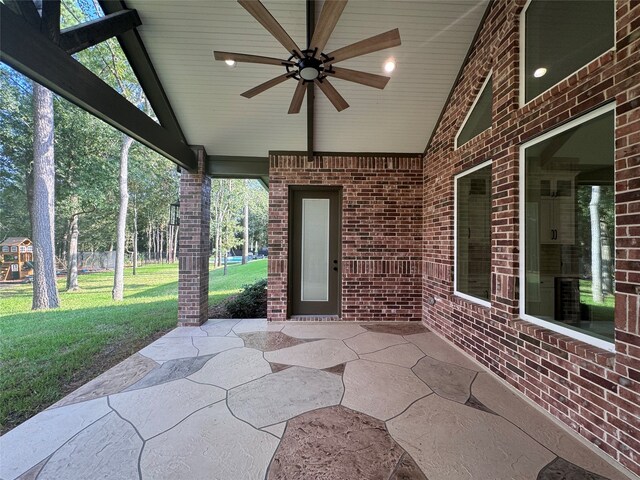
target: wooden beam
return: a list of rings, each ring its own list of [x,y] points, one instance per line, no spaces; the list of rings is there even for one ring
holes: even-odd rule
[[[308,161],[312,161],[314,157],[314,132],[315,126],[314,122],[315,112],[315,83],[310,81],[307,85],[307,153]],[[315,0],[306,0],[306,16],[307,38],[307,46],[309,46],[315,30],[315,12],[316,4]]]
[[[46,38],[2,3],[0,3],[0,59],[13,68],[61,96],[91,113],[145,145],[163,155],[182,167],[194,171],[197,167],[195,156],[192,150],[172,133],[154,121],[85,67],[52,42]]]
[[[40,32],[55,44],[58,44],[60,33],[60,0],[36,0],[36,6],[41,13],[41,19]]]
[[[60,34],[59,46],[69,54],[73,54],[100,43],[108,39],[121,34],[141,25],[141,21],[136,10],[122,10],[112,14],[75,26],[62,30]]]
[[[41,18],[35,4],[32,0],[5,0],[5,4],[13,11],[20,16],[35,28],[40,28]]]
[[[208,175],[214,178],[250,178],[260,180],[263,176],[268,178],[269,172],[269,161],[268,157],[234,156],[224,156],[208,155],[207,170]]]
[[[146,95],[153,110],[161,125],[184,143],[188,144],[177,119],[140,36],[137,30],[133,29],[121,34],[117,38],[123,51],[129,62],[134,73]],[[124,1],[120,0],[97,0],[106,15],[128,9]]]

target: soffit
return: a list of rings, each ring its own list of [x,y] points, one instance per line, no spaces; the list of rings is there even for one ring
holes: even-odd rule
[[[232,69],[213,59],[213,50],[228,51],[286,58],[285,49],[234,0],[182,0],[178,2],[151,0],[127,0],[127,6],[138,10],[143,25],[138,30],[189,143],[205,146],[209,155],[250,156],[266,156],[270,150],[306,150],[306,100],[299,115],[288,115],[287,111],[295,86],[294,81],[287,81],[251,99],[240,97],[241,93],[284,72],[281,66],[239,64]],[[315,117],[315,151],[379,152],[420,152],[424,150],[487,5],[487,0],[446,1],[352,0],[347,6],[325,49],[327,52],[397,27],[402,38],[402,46],[342,62],[338,66],[381,74],[384,61],[392,56],[397,61],[397,68],[386,88],[380,90],[336,79],[330,80],[351,106],[339,114],[320,91],[316,88]],[[306,32],[305,2],[301,0],[264,0],[264,4],[301,48],[305,48]]]

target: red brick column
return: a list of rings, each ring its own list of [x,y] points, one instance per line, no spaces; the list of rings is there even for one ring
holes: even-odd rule
[[[211,184],[210,179],[206,174],[206,162],[207,154],[203,147],[194,147],[198,162],[198,171],[193,173],[182,171],[180,182],[180,216],[179,239],[178,326],[199,326],[208,319],[208,293],[210,242],[209,238],[210,226],[210,196]]]

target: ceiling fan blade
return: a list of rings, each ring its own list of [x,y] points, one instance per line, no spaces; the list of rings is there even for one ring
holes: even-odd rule
[[[296,88],[289,109],[288,114],[295,114],[299,113],[301,108],[302,104],[307,88],[305,83],[300,79]]]
[[[380,89],[384,89],[390,79],[389,77],[380,75],[347,69],[344,68],[332,67],[332,70],[324,70],[326,75],[345,80]]]
[[[237,62],[252,63],[276,65],[280,66],[287,65],[295,65],[295,63],[287,60],[283,60],[271,57],[267,57],[254,55],[226,52],[214,51],[214,59],[223,61],[228,60],[233,60]]]
[[[330,53],[328,55],[331,60],[325,63],[335,63],[359,56],[397,46],[401,45],[399,31],[397,28],[381,34],[380,34],[341,48]]]
[[[322,9],[319,19],[315,27],[314,33],[309,48],[318,50],[315,55],[318,58],[325,47],[327,42],[337,23],[347,3],[347,0],[325,0]]]
[[[338,112],[339,112],[349,107],[349,105],[346,101],[337,91],[330,82],[326,79],[320,80],[317,79],[313,81],[322,91],[334,106]]]
[[[246,10],[268,31],[273,35],[276,39],[280,43],[291,53],[301,57],[300,49],[280,24],[275,19],[259,0],[238,0],[238,3]]]
[[[287,80],[293,76],[293,74],[288,73],[280,75],[241,94],[244,98],[251,98]]]

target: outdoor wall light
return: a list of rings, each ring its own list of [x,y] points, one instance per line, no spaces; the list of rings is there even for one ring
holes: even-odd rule
[[[169,225],[175,226],[179,226],[180,222],[179,214],[180,210],[180,205],[179,200],[178,202],[170,204],[169,221]]]
[[[533,75],[535,78],[539,78],[543,76],[547,73],[547,69],[543,67],[536,69],[533,74]]]
[[[230,67],[234,67],[236,65],[236,61],[231,59],[226,59],[228,60],[225,60],[226,65],[228,65]]]

